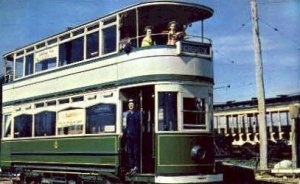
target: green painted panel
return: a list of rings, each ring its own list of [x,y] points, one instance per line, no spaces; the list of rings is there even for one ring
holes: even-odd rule
[[[11,158],[10,157],[10,151],[11,147],[10,149],[11,144],[6,142],[1,142],[1,147],[0,162],[0,167],[6,167],[10,166],[10,162]]]
[[[16,163],[37,163],[60,164],[69,164],[96,165],[103,165],[114,166],[118,165],[119,161],[118,147],[119,143],[117,135],[110,135],[108,136],[82,137],[67,137],[44,139],[16,140],[4,143],[3,144],[11,148],[10,150],[6,149],[6,151],[1,150],[1,154],[11,157],[6,157],[9,161]],[[1,157],[1,160],[4,160],[4,157]]]
[[[206,172],[213,169],[214,161],[214,153],[213,138],[211,134],[191,134],[186,133],[182,134],[158,134],[156,137],[156,143],[157,147],[156,154],[156,169],[157,173],[162,174],[182,174],[184,173],[189,174],[202,172]],[[201,145],[201,147],[205,149],[207,156],[202,161],[198,162],[192,159],[191,154],[192,148],[196,145]]]

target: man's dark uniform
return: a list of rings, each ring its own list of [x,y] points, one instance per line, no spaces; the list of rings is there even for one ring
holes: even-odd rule
[[[136,111],[128,111],[128,113],[126,116],[126,128],[124,129],[124,133],[126,137],[126,144],[128,156],[128,167],[130,168],[134,168],[134,167],[138,168],[139,166],[139,157],[140,152],[139,148],[140,140],[140,130],[141,132],[140,125],[140,112]]]

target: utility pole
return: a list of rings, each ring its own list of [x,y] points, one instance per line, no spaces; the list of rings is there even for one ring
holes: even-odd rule
[[[262,61],[261,48],[261,44],[259,34],[259,30],[257,12],[257,5],[256,0],[251,0],[251,4],[252,24],[253,39],[254,45],[255,58],[256,68],[256,79],[257,93],[258,105],[258,109],[259,115],[258,113],[259,126],[260,148],[260,171],[267,170],[268,166],[267,159],[267,135],[266,118],[265,113],[266,115],[265,104],[265,94],[264,90],[263,69]]]

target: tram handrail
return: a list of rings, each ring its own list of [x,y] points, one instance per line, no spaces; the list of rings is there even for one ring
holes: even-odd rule
[[[188,34],[190,35],[186,35],[181,39],[178,41],[195,41],[204,44],[212,44],[212,40],[210,38],[196,35],[192,35]],[[131,40],[132,43],[136,43],[136,47],[138,48],[142,46],[136,42],[138,41],[146,36],[147,35],[139,35],[141,36],[130,37],[121,39],[119,43],[121,47],[120,46],[121,50],[123,45],[124,46],[127,42],[129,40]],[[162,36],[166,36],[169,34],[167,33],[153,33],[151,35],[154,45],[167,45],[167,39],[165,43],[166,44],[155,44],[157,43],[155,39],[153,39],[153,37]],[[195,40],[196,39],[198,40]]]

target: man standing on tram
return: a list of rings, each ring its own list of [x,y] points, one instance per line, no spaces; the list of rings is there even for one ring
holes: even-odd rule
[[[140,116],[140,112],[136,110],[135,104],[133,99],[129,99],[128,104],[128,106],[129,110],[124,113],[125,128],[123,130],[123,134],[125,141],[125,148],[127,151],[128,162],[127,164],[130,169],[129,173],[127,174],[134,174],[138,171],[139,165],[140,153],[140,149],[139,144],[140,146],[140,136],[141,130],[140,123],[141,119]]]

